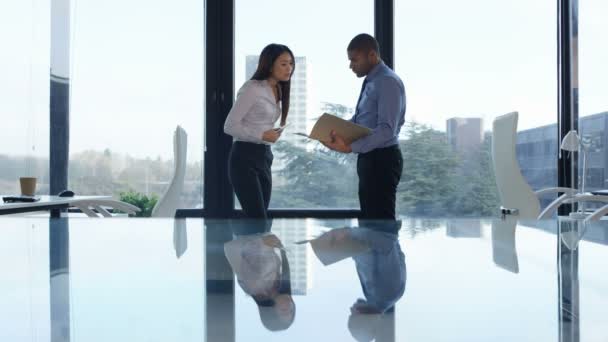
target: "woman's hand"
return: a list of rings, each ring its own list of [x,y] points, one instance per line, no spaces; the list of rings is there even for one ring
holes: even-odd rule
[[[262,141],[263,140],[267,142],[273,143],[277,141],[281,135],[282,132],[275,129],[271,129],[266,131],[263,133]]]

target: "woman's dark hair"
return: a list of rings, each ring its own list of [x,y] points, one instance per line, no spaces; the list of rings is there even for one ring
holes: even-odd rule
[[[286,52],[291,56],[293,63],[292,76],[295,69],[295,59],[293,53],[287,46],[279,44],[269,44],[261,52],[257,68],[251,79],[254,80],[265,80],[269,78],[271,74],[272,67],[274,63],[280,55]],[[291,78],[287,81],[278,81],[279,91],[279,95],[282,109],[281,118],[281,124],[285,123],[289,109]]]
[[[282,262],[280,279],[279,281],[278,293],[281,294],[289,295],[290,301],[294,308],[293,316],[292,316],[286,321],[279,317],[276,309],[274,308],[276,304],[274,300],[269,298],[261,300],[253,296],[253,298],[257,305],[262,323],[268,330],[273,331],[285,330],[291,326],[295,318],[295,304],[291,296],[292,292],[290,274],[290,269],[285,250],[280,251]]]

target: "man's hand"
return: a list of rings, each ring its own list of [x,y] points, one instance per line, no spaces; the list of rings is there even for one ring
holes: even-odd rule
[[[332,150],[343,153],[351,153],[352,151],[352,147],[351,149],[350,143],[347,143],[344,138],[339,135],[333,130],[332,130],[330,134],[330,142],[322,142],[324,146]]]

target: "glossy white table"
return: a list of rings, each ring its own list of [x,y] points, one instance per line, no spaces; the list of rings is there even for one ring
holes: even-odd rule
[[[344,341],[366,340],[399,342],[424,341],[475,342],[607,342],[608,292],[608,220],[587,225],[553,220],[522,222],[470,219],[404,219],[398,235],[387,233],[392,225],[362,223],[351,220],[275,219],[269,225],[235,220],[126,218],[105,219],[0,217],[0,341],[55,342],[139,341],[220,342],[261,341],[265,342]],[[226,246],[239,241],[250,241],[260,230],[269,231],[284,247],[286,264],[290,270],[290,292],[296,308],[294,320],[278,331],[268,329],[258,306],[238,279],[247,279],[241,269],[236,271],[228,256]],[[363,229],[379,231],[356,235],[371,249],[364,251],[343,247],[338,236],[322,250],[309,244],[297,243],[344,227],[356,231]],[[371,300],[375,298],[393,299],[394,309],[381,314],[354,314],[350,308],[359,299]],[[262,265],[269,259],[255,257],[255,244],[246,242],[240,250],[244,257],[254,256],[251,266]],[[331,254],[343,256],[352,251],[353,255],[326,265],[319,256]],[[393,263],[396,248],[405,253],[405,266]],[[405,285],[404,293],[392,292],[397,280]]]
[[[0,200],[0,215],[50,210],[52,217],[59,217],[59,210],[72,206],[76,203],[84,201],[97,200],[107,200],[113,198],[110,196],[83,196],[65,197],[42,195],[39,201],[35,202],[21,202],[5,203]]]

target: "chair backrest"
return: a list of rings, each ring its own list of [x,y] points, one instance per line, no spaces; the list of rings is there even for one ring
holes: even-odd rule
[[[500,199],[502,207],[519,210],[518,218],[523,219],[536,219],[540,212],[540,203],[538,198],[522,175],[520,169],[519,164],[516,158],[516,136],[518,116],[518,112],[513,112],[497,117],[493,122],[492,156],[494,171]]]
[[[176,210],[181,206],[181,197],[184,181],[186,169],[187,147],[187,135],[183,127],[177,126],[173,137],[174,155],[174,170],[172,179],[168,187],[155,206],[152,211],[152,217],[175,217]]]

